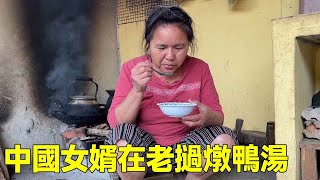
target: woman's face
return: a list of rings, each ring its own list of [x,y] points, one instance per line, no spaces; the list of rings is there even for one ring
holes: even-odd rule
[[[176,24],[169,24],[165,25],[160,25],[154,30],[153,37],[150,41],[149,52],[151,56],[152,60],[152,64],[162,72],[176,72],[181,66],[185,60],[188,52],[189,46],[189,42],[186,33],[180,29],[180,27]]]

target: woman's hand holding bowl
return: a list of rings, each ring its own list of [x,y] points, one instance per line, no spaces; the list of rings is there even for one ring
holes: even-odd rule
[[[183,122],[181,123],[183,123],[190,127],[205,127],[210,116],[211,109],[205,105],[201,103],[198,101],[189,101],[192,103],[198,104],[197,105],[199,112],[198,114],[186,116],[179,119]]]

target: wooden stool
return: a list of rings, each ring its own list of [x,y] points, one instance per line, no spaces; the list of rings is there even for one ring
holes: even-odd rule
[[[315,139],[309,139],[305,138],[300,142],[301,156],[301,170],[302,180],[318,180],[317,160],[317,150],[320,150],[320,141]]]

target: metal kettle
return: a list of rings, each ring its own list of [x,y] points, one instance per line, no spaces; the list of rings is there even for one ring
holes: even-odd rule
[[[66,105],[65,108],[66,112],[70,115],[81,116],[86,115],[98,114],[100,109],[100,105],[97,100],[98,84],[94,82],[92,78],[90,77],[80,77],[75,80],[69,87],[68,92],[68,97],[69,101]],[[95,88],[95,93],[92,95],[81,95],[83,94],[75,95],[71,95],[71,90],[76,84],[81,82],[89,82],[94,84]]]

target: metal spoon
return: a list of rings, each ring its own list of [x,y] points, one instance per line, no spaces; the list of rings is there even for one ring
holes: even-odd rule
[[[161,72],[157,70],[152,67],[151,68],[151,69],[160,75],[165,76],[171,76],[175,74],[174,72]]]

